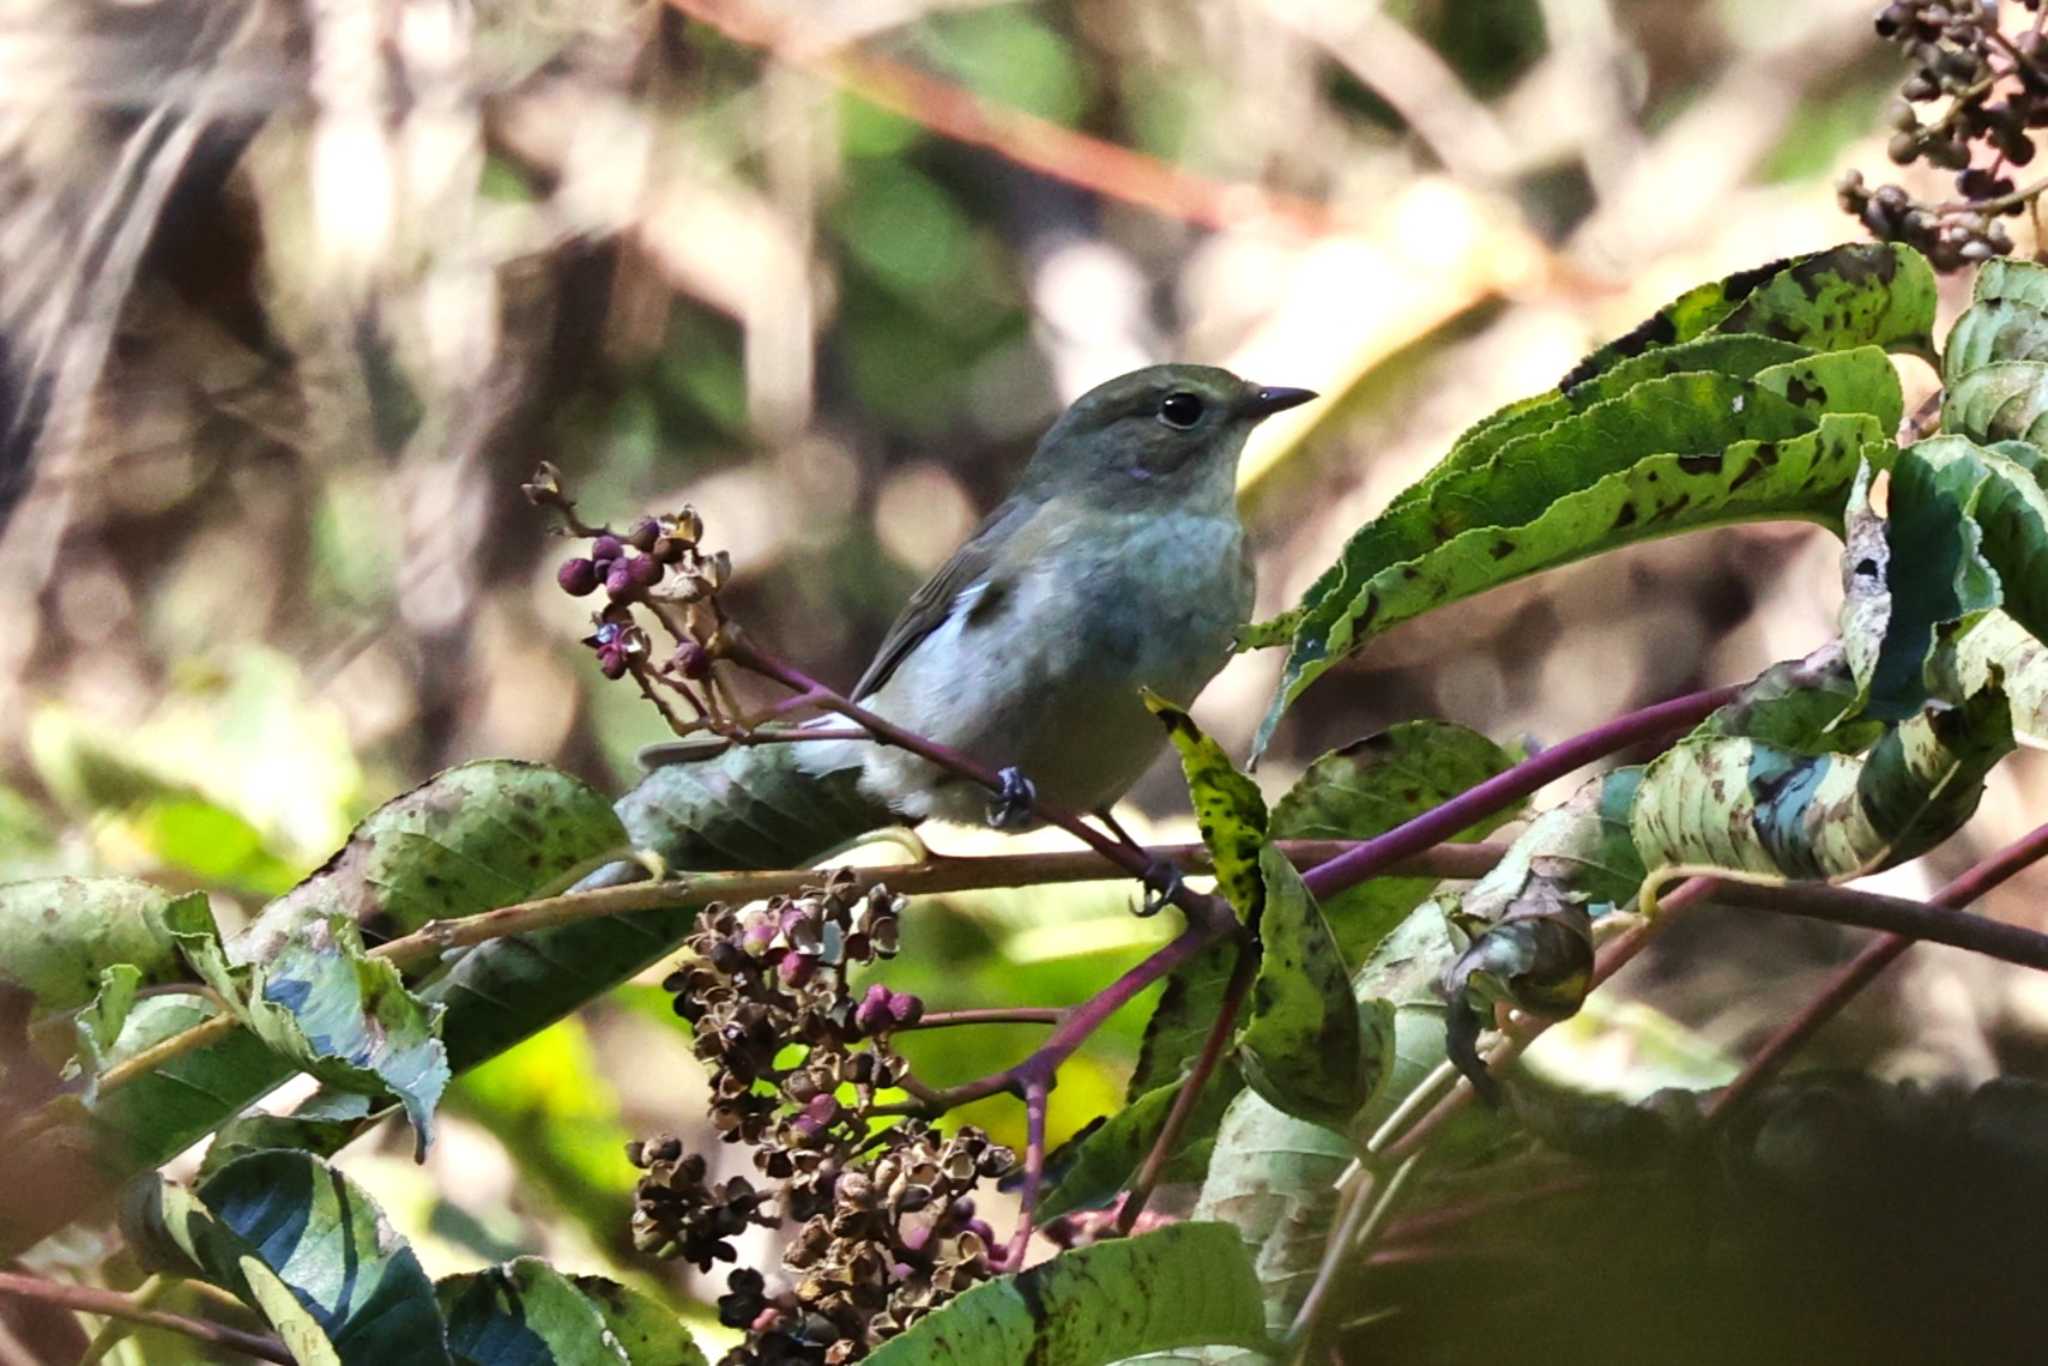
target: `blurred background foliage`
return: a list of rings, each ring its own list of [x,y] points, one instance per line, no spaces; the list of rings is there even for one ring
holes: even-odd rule
[[[172,205],[121,321],[78,448],[44,471],[0,548],[0,863],[8,876],[117,871],[214,892],[223,916],[249,912],[324,859],[368,808],[454,761],[494,754],[554,762],[616,791],[662,723],[627,687],[605,687],[579,641],[587,609],[553,589],[560,549],[515,491],[538,458],[557,462],[594,519],[694,504],[737,567],[727,604],[747,628],[830,681],[851,682],[903,599],[996,500],[1062,403],[1111,374],[1168,357],[1214,362],[1330,400],[1266,424],[1242,471],[1266,616],[1289,606],[1352,530],[1493,407],[1553,384],[1580,354],[1694,282],[1855,235],[1828,181],[1883,158],[1882,108],[1900,73],[1861,0],[1043,0],[834,0],[456,4],[384,0],[359,7],[364,32],[278,48],[309,98],[281,97],[228,140],[232,170]],[[1828,633],[1839,594],[1832,542],[1811,528],[1722,530],[1615,554],[1442,611],[1390,635],[1299,704],[1258,776],[1274,793],[1320,751],[1416,715],[1548,743],[1637,705],[1802,655]],[[677,1268],[630,1268],[626,1137],[702,1127],[705,1088],[661,992],[639,982],[459,1082],[451,1121],[422,1176],[387,1146],[351,1154],[438,1273],[534,1249],[568,1270],[626,1269],[692,1294]],[[1716,1080],[1853,945],[1849,933],[1728,912],[1696,914],[1531,1059],[1550,1078],[1621,1096]],[[889,976],[936,1008],[1078,1000],[1159,939],[1120,886],[1086,886],[922,903]],[[1813,1050],[1818,1060],[1968,1082],[2048,1063],[2048,985],[1926,946]],[[1966,837],[1886,884],[1917,895],[2048,808],[2048,766],[2033,754],[2001,767]],[[1129,1013],[1062,1077],[1054,1139],[1119,1101],[1143,1013]],[[1196,708],[1200,723],[1241,754],[1278,669],[1267,654],[1237,659]],[[1025,1049],[1035,1030],[1012,1026],[923,1035],[913,1055],[934,1082],[980,1074]],[[1133,794],[1127,824],[1188,838],[1185,795],[1169,762]],[[0,100],[58,116],[89,97],[56,66]],[[99,91],[146,79],[149,38],[89,52]],[[2044,879],[2016,879],[1984,909],[2038,924]],[[142,0],[123,33],[179,19],[179,0]],[[1017,1142],[1017,1107],[995,1100],[968,1115]],[[994,845],[993,834],[943,829],[929,839],[949,852]],[[15,46],[43,11],[10,9]],[[1903,362],[1912,400],[1934,380]]]

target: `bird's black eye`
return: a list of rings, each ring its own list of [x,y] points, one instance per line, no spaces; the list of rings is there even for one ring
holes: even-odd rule
[[[1204,411],[1203,401],[1196,394],[1184,391],[1177,391],[1169,394],[1161,401],[1158,414],[1161,421],[1174,428],[1185,430],[1194,427],[1200,420]]]

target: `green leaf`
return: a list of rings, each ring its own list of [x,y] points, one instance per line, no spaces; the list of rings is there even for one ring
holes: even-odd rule
[[[1190,1221],[1138,1237],[1106,1242],[1061,1254],[1028,1271],[975,1286],[865,1358],[874,1366],[1103,1366],[1129,1356],[1179,1347],[1215,1344],[1262,1346],[1265,1338],[1258,1285],[1235,1228],[1225,1224]]]
[[[1831,641],[1802,660],[1778,663],[1767,670],[1735,700],[1712,714],[1694,733],[1701,736],[1745,736],[1806,755],[1866,750],[1882,734],[1883,723],[1873,720],[1844,720],[1862,708],[1863,700],[1842,642]]]
[[[1274,808],[1270,834],[1274,840],[1365,840],[1381,835],[1513,766],[1519,757],[1477,732],[1449,722],[1416,719],[1318,757]],[[1346,963],[1356,964],[1429,893],[1432,879],[1380,877],[1345,891],[1321,903]],[[1522,803],[1499,811],[1452,837],[1454,842],[1478,841],[1521,814]]]
[[[1881,349],[1906,349],[1933,359],[1934,276],[1924,259],[1907,247],[1853,244],[1743,273],[1691,291],[1626,336],[1590,356],[1562,380],[1559,391],[1512,405],[1467,431],[1444,461],[1353,537],[1338,560],[1283,619],[1243,633],[1247,647],[1291,641],[1282,683],[1253,747],[1261,753],[1282,713],[1319,674],[1375,633],[1431,605],[1633,540],[1719,522],[1785,516],[1833,522],[1853,468],[1822,460],[1834,483],[1734,493],[1765,474],[1778,442],[1810,432],[1816,415],[1861,415],[1877,425],[1871,440],[1883,441],[1898,424],[1898,383]],[[1648,456],[1672,456],[1694,462],[1753,440],[1769,448],[1765,461],[1729,459],[1723,488],[1688,488],[1683,504],[1642,497],[1603,509],[1613,520],[1552,521],[1533,557],[1521,532],[1561,499],[1621,473]],[[1411,582],[1423,578],[1433,551],[1461,536],[1479,536],[1458,549],[1462,573],[1430,584],[1421,606],[1389,614],[1386,603],[1396,568]],[[1488,576],[1483,557],[1513,558],[1523,557]],[[1759,388],[1785,404],[1759,402]]]
[[[1284,709],[1327,669],[1378,633],[1435,607],[1618,546],[1700,527],[1767,518],[1800,518],[1838,526],[1842,501],[1865,445],[1884,441],[1900,408],[1896,375],[1880,352],[1869,348],[1743,379],[1708,373],[1674,375],[1639,383],[1622,395],[1507,443],[1484,465],[1432,481],[1425,497],[1397,501],[1349,541],[1336,567],[1312,585],[1294,622],[1289,658],[1254,749],[1265,744]],[[1814,414],[1766,386],[1766,378],[1810,403],[1882,395],[1882,413]]]
[[[446,1321],[448,1345],[459,1360],[478,1366],[619,1366],[629,1361],[622,1348],[606,1338],[605,1320],[596,1307],[565,1277],[539,1258],[525,1257],[472,1273],[442,1277],[434,1291]]]
[[[1951,383],[1943,399],[1942,424],[1946,433],[1988,444],[2003,439],[2022,439],[2040,446],[2048,442],[2048,362],[2029,360],[2000,360],[1976,368]]]
[[[1873,714],[1889,717],[1909,716],[1928,695],[1928,664],[1938,642],[1992,609],[2001,607],[2038,636],[2048,631],[2048,497],[2029,468],[2006,455],[1955,435],[1925,440],[1899,456],[1892,474],[1884,614],[1857,618],[1852,628],[1864,632],[1881,629],[1881,642],[1869,667],[1869,690]],[[2005,442],[2001,449],[2027,457],[2031,448]]]
[[[225,1166],[194,1191],[152,1178],[124,1208],[124,1228],[139,1253],[155,1268],[203,1279],[232,1293],[264,1317],[301,1363],[337,1363],[341,1366],[452,1366],[431,1285],[410,1248],[397,1237],[367,1194],[341,1173],[305,1153],[272,1151],[251,1154]]]
[[[1794,259],[1714,324],[1714,331],[1758,333],[1796,341],[1821,351],[1839,351],[1869,345],[1916,354],[1932,362],[1936,358],[1931,334],[1937,307],[1937,283],[1928,261],[1912,248],[1898,244],[1856,243]]]
[[[1937,696],[1971,697],[1987,689],[2002,688],[2011,708],[2011,723],[2017,740],[2034,748],[2048,748],[2048,646],[2002,611],[1993,611],[1941,645],[1928,669]]]
[[[1247,923],[1257,923],[1265,885],[1257,869],[1268,818],[1265,803],[1257,785],[1237,770],[1218,744],[1200,731],[1184,711],[1148,689],[1144,695],[1145,705],[1162,721],[1180,758],[1200,831],[1214,863],[1218,887]]]
[[[647,1295],[601,1276],[579,1275],[570,1278],[572,1284],[597,1309],[614,1341],[623,1349],[628,1366],[706,1366],[706,1359],[678,1318]]]
[[[363,1124],[378,1109],[370,1097],[348,1092],[322,1090],[287,1115],[248,1110],[220,1128],[206,1150],[198,1178],[202,1182],[233,1161],[251,1153],[275,1149],[294,1149],[317,1156],[331,1155],[362,1130]]]
[[[366,954],[357,925],[339,914],[323,922],[300,921],[294,934],[260,962],[234,963],[220,944],[204,899],[172,908],[172,922],[189,962],[257,1037],[292,1064],[341,1089],[376,1097],[393,1096],[403,1103],[417,1136],[417,1150],[422,1158],[431,1139],[433,1111],[451,1075],[439,1033],[441,1010],[414,998],[391,962]]]
[[[1259,867],[1266,883],[1266,907],[1259,926],[1261,961],[1251,991],[1249,1011],[1237,1037],[1237,1057],[1247,1084],[1275,1106],[1293,1115],[1341,1127],[1376,1085],[1388,1037],[1364,1040],[1359,1012],[1349,988],[1348,973],[1330,926],[1291,863],[1269,844],[1260,854]]]
[[[2006,300],[2029,305],[2048,312],[2048,270],[2035,262],[2011,258],[1992,258],[1979,268],[1973,289],[1973,301],[1978,304]]]
[[[1231,942],[1213,945],[1169,977],[1145,1030],[1142,1046],[1126,1097],[1133,1102],[1157,1087],[1174,1085],[1201,1050],[1220,1006],[1240,948]]]
[[[1974,515],[1986,472],[1977,457],[1981,449],[1962,437],[1946,436],[1924,441],[1899,455],[1892,470],[1887,528],[1886,585],[1889,607],[1868,690],[1871,712],[1889,720],[1911,715],[1927,698],[1925,666],[1938,632],[1998,606],[2002,597],[2000,581],[1981,555],[1982,534]]]
[[[96,1099],[98,1079],[118,1041],[129,1014],[137,1000],[141,974],[134,965],[122,963],[102,969],[99,989],[92,1000],[74,1018],[74,1036],[78,1043],[72,1066],[84,1079],[81,1101],[88,1106]]]
[[[627,845],[627,836],[608,800],[579,780],[543,765],[507,760],[484,760],[453,767],[375,810],[355,829],[346,845],[317,872],[267,909],[236,948],[241,959],[260,958],[304,921],[346,914],[368,938],[385,939],[411,933],[433,920],[468,916],[525,900],[544,891],[564,875]]]
[[[1681,742],[1647,766],[1629,817],[1636,850],[1647,867],[1709,866],[1798,879],[1838,878],[1872,871],[1916,856],[1952,833],[1975,811],[1985,773],[2012,748],[2009,709],[2001,693],[1987,690],[1960,708],[1938,704],[1892,729],[1866,756],[1794,754],[1750,739],[1695,738]]]
[[[2048,362],[2048,314],[2039,306],[2014,299],[2000,299],[1979,303],[1965,311],[1946,338],[1943,360],[1944,383],[1952,387],[1977,370],[1997,361]]]
[[[1801,257],[1753,268],[1687,291],[1630,332],[1585,358],[1559,386],[1567,390],[1636,356],[1716,332],[1763,334],[1823,351],[1872,344],[1932,356],[1931,329],[1935,318],[1936,286],[1931,267],[1909,247],[1854,242]]]

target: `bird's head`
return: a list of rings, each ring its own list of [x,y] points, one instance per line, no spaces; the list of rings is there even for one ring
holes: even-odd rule
[[[1044,436],[1026,472],[1022,487],[1041,496],[1076,494],[1111,503],[1230,498],[1239,454],[1251,429],[1264,418],[1317,397],[1311,390],[1260,386],[1214,366],[1167,364],[1140,369],[1105,382],[1079,397]]]

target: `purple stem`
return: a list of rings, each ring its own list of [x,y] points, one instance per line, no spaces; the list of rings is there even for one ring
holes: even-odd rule
[[[1627,747],[1695,724],[1742,692],[1739,685],[1690,694],[1632,712],[1543,751],[1421,815],[1304,873],[1304,882],[1313,896],[1323,900],[1383,872],[1389,865],[1448,840],[1471,825],[1582,766]]]
[[[1035,1223],[1035,1210],[1043,1178],[1047,1151],[1046,1133],[1050,1083],[1049,1078],[1036,1078],[1025,1083],[1023,1095],[1027,1121],[1027,1139],[1024,1180],[1021,1192],[1018,1223],[1004,1255],[1003,1270],[1014,1273],[1022,1269]]]

